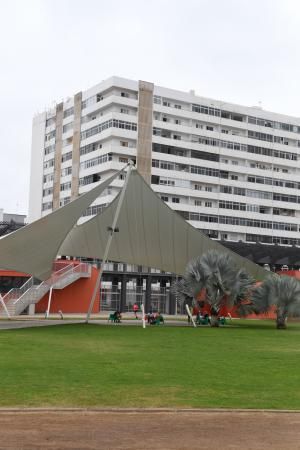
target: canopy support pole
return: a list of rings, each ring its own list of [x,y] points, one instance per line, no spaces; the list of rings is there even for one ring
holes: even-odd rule
[[[112,227],[109,227],[108,230],[110,233],[108,238],[99,272],[95,285],[91,300],[87,314],[86,319],[86,323],[88,323],[90,319],[91,312],[92,312],[97,293],[99,290],[101,280],[105,264],[106,264],[110,248],[114,233],[120,231],[116,227],[119,215],[123,202],[129,179],[133,165],[133,161],[129,161],[126,176],[123,187],[121,191],[120,196],[118,203],[113,221]]]
[[[51,286],[49,293],[48,301],[48,305],[46,313],[46,317],[44,318],[48,319],[49,317],[50,310],[52,297],[53,290],[53,286]]]

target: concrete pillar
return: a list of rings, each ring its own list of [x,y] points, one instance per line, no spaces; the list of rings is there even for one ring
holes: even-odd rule
[[[165,312],[167,315],[169,312],[169,301],[168,294],[166,288],[167,279],[165,278],[160,278],[159,283],[160,281],[160,293],[161,295],[160,300],[161,298],[160,306],[161,312]]]
[[[54,169],[53,195],[53,210],[58,209],[60,205],[60,190],[61,168],[62,144],[63,115],[63,102],[56,105],[56,125],[55,146]]]
[[[35,306],[37,305],[33,304],[30,304],[28,310],[28,314],[30,315],[34,315],[35,313]]]
[[[125,275],[122,276],[121,287],[121,297],[120,308],[121,312],[127,311],[126,310],[126,302],[127,284],[127,276]]]
[[[152,138],[153,130],[152,126],[153,118],[153,93],[154,85],[155,84],[143,81],[139,81],[138,110],[138,129],[137,152],[137,168],[140,173],[148,184],[151,184],[152,156]]]
[[[72,171],[71,194],[71,201],[78,197],[79,189],[79,177],[80,155],[80,136],[81,118],[82,96],[82,92],[78,92],[74,97],[74,111],[73,134],[73,138],[72,161]]]
[[[120,301],[117,306],[116,304],[116,300],[118,299],[118,281],[119,281],[118,277],[113,277],[112,280],[112,296],[114,307],[113,309],[120,309]]]
[[[151,291],[152,277],[150,276],[149,275],[146,279],[146,291],[145,308],[145,312],[147,313],[150,311],[151,307]]]
[[[176,299],[175,295],[171,292],[171,288],[173,284],[175,281],[175,279],[171,279],[170,282],[169,302],[169,314],[171,315],[175,315],[177,313],[176,308]]]

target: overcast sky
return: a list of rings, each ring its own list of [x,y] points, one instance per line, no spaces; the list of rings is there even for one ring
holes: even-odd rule
[[[7,212],[27,213],[30,170],[31,126],[33,115],[79,91],[84,90],[113,75],[129,78],[147,80],[159,85],[185,91],[193,89],[200,95],[251,106],[261,104],[264,109],[299,117],[300,47],[300,0],[71,0],[0,0],[0,131],[1,135],[0,194],[0,207]]]

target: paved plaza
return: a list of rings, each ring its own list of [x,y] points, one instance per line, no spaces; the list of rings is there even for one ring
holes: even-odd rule
[[[47,319],[40,315],[33,316],[19,316],[10,320],[6,319],[0,320],[0,330],[36,327],[50,326],[68,324],[85,323],[85,315],[72,315],[66,316],[63,320],[57,315],[53,315],[53,318]],[[135,320],[132,313],[124,314],[121,323],[115,324],[108,323],[108,319],[109,313],[105,314],[102,314],[91,319],[89,323],[101,325],[124,326],[137,326],[142,327],[142,323],[141,319]],[[165,322],[164,326],[190,326],[184,316],[165,316],[164,314]]]

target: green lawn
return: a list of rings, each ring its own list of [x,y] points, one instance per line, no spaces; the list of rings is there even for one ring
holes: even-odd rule
[[[183,327],[148,327],[145,331],[140,327],[103,326],[79,324],[17,330],[0,331],[0,406],[39,406],[140,407],[214,407],[300,409],[300,324],[290,323],[287,330],[275,330],[274,322],[260,321],[236,321],[233,326],[216,329],[205,327],[195,329]]]

